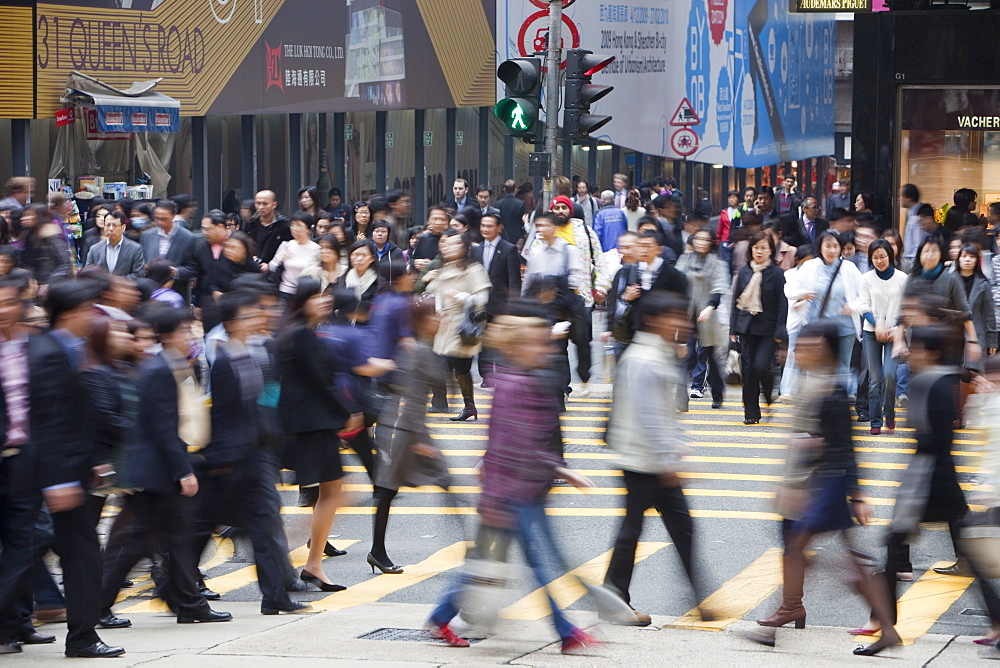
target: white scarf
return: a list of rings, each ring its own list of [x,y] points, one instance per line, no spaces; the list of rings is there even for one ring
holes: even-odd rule
[[[769,259],[762,263],[758,264],[752,260],[749,265],[753,273],[747,285],[742,292],[737,300],[736,305],[739,309],[754,315],[761,313],[763,309],[761,299],[762,275],[763,270],[772,265],[772,261]]]
[[[363,275],[359,276],[356,270],[353,268],[345,275],[345,287],[354,289],[356,297],[360,300],[365,291],[375,282],[377,275],[375,271],[370,267]]]

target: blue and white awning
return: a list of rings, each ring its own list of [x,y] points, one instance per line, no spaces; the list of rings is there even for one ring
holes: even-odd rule
[[[66,88],[61,99],[65,103],[80,104],[93,106],[97,112],[98,128],[99,132],[178,132],[180,126],[179,117],[180,101],[152,90],[163,78],[134,83],[126,90],[117,89],[94,78],[73,70],[69,75]]]

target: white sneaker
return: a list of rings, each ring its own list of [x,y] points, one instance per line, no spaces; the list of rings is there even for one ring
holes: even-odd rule
[[[589,383],[583,383],[579,395],[582,398],[586,398],[590,396],[590,392]]]
[[[694,398],[698,399],[703,398],[704,395],[702,390],[696,389],[692,389],[690,394],[690,398]]]

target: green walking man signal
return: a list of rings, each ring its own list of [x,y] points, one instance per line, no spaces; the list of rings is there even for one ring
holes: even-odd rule
[[[505,125],[510,135],[523,138],[527,141],[534,141],[536,133],[535,128],[541,104],[542,71],[540,58],[517,58],[501,62],[496,75],[505,85],[505,97],[497,102],[494,108],[494,113]]]

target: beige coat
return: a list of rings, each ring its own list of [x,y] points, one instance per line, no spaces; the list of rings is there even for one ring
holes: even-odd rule
[[[439,355],[469,359],[481,351],[481,343],[474,346],[463,346],[458,333],[464,314],[466,304],[470,300],[480,308],[485,308],[489,292],[492,288],[492,284],[482,264],[475,262],[470,262],[467,268],[462,268],[459,263],[452,262],[441,267],[437,276],[427,287],[427,292],[436,298],[438,311],[443,315],[439,331],[434,340],[433,351]],[[453,292],[458,294],[449,296]]]

